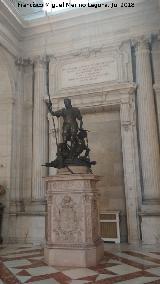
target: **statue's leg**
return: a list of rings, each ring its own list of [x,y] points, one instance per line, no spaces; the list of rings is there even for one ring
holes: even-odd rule
[[[66,124],[65,126],[64,124],[62,137],[63,139],[63,143],[66,143],[69,139],[70,132],[70,128],[68,124]]]

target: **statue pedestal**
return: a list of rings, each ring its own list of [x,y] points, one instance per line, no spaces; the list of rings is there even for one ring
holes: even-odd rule
[[[79,169],[81,173],[77,173],[77,168],[75,166],[76,174],[61,170],[59,174],[45,178],[47,185],[47,203],[48,213],[46,225],[46,237],[47,241],[44,254],[46,263],[49,265],[60,266],[82,267],[95,266],[103,257],[104,253],[103,242],[100,237],[99,232],[99,223],[98,200],[98,192],[96,188],[97,177],[90,173],[84,173],[84,166],[81,172],[80,167]],[[74,167],[72,167],[72,171],[74,172]]]

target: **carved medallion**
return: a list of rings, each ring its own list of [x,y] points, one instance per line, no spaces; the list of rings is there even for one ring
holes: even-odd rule
[[[77,242],[81,234],[80,233],[80,222],[79,218],[78,209],[79,209],[77,205],[69,195],[65,195],[63,198],[56,211],[58,211],[56,215],[57,215],[55,234],[56,234],[56,241],[60,242],[65,241],[69,242],[73,242],[73,243]]]

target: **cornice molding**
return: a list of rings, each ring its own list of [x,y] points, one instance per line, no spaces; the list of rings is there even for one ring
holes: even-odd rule
[[[4,49],[5,49],[11,54],[14,56],[15,56],[20,53],[20,43],[21,37],[23,33],[23,27],[19,24],[15,18],[7,8],[1,0],[0,2],[0,42]]]
[[[133,17],[133,13],[142,13],[142,8],[145,7],[145,11],[148,12],[150,7],[155,9],[155,4],[151,6],[151,0],[147,2],[147,6],[145,3],[145,0],[135,0],[137,6],[136,10],[131,9],[129,10],[119,9],[114,11],[114,15],[110,10],[106,9],[88,9],[77,9],[77,11],[71,11],[64,13],[51,16],[30,22],[24,22],[20,19],[15,17],[14,13],[8,10],[6,5],[4,4],[4,0],[0,2],[0,16],[2,20],[6,23],[5,25],[12,35],[14,35],[17,41],[13,42],[10,37],[3,33],[0,37],[0,39],[3,44],[9,52],[15,55],[19,54],[23,54],[23,40],[29,40],[42,37],[47,34],[48,38],[52,27],[53,35],[60,31],[68,29],[70,31],[81,25],[82,29],[86,22],[86,16],[87,18],[87,26],[95,25],[99,22],[106,23],[116,17],[121,18],[125,16],[126,18]],[[85,52],[83,50],[83,56],[89,56],[90,53],[95,53],[99,52],[103,45],[108,45],[113,46],[113,39],[110,34],[106,42],[104,38],[102,42],[100,36],[97,45],[93,50],[89,50],[87,46]],[[40,54],[42,47],[36,47],[30,50],[25,50],[25,53],[29,55],[33,54],[36,55]],[[57,56],[62,56],[60,55],[65,51],[58,48],[55,48]],[[116,42],[114,38],[114,44],[120,44],[120,39],[117,35]],[[127,40],[126,36],[130,37],[133,35],[121,34],[125,37],[121,40]],[[54,42],[51,41],[49,44],[51,48],[48,49],[52,51],[52,44],[54,47]],[[66,46],[65,53],[71,53],[71,49],[67,51],[67,47]],[[74,56],[80,51],[77,49]],[[157,32],[160,27],[157,26]],[[85,45],[85,40],[82,44]],[[148,34],[147,29],[146,30],[146,34]],[[136,32],[139,33],[139,31]]]
[[[6,23],[10,28],[14,32],[18,35],[16,36],[21,36],[24,26],[23,27],[23,22],[19,20],[11,10],[7,4],[6,6],[6,0],[4,1],[1,0],[0,3],[0,14],[1,22]]]
[[[100,108],[117,107],[121,105],[122,104],[131,103],[132,99],[132,95],[133,95],[136,89],[136,84],[132,83],[117,83],[107,88],[107,86],[103,89],[100,87],[94,90],[90,90],[90,92],[89,92],[83,88],[82,87],[81,92],[77,93],[76,90],[72,94],[69,90],[68,93],[62,94],[57,97],[51,97],[51,100],[53,104],[53,108],[56,110],[62,107],[63,107],[63,101],[66,96],[72,99],[73,103],[74,106],[78,107],[85,112],[88,109],[93,108]],[[48,96],[44,96],[44,101],[48,101]]]

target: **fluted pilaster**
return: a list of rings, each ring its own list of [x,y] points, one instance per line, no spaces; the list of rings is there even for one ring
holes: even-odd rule
[[[156,97],[157,109],[158,120],[159,128],[159,138],[160,136],[160,34],[156,36],[155,37],[152,44],[152,55],[153,63],[154,81],[154,88]]]
[[[22,172],[23,150],[22,151],[23,144],[23,123],[22,125],[23,119],[23,101],[24,97],[23,88],[23,75],[24,71],[23,66],[24,65],[22,60],[21,59],[17,59],[15,63],[16,67],[16,76],[17,80],[16,85],[16,97],[13,109],[13,129],[14,127],[13,136],[13,140],[12,161],[12,173],[11,190],[10,194],[11,200],[11,202],[16,203],[18,204],[22,199]]]
[[[134,101],[130,100],[131,101],[122,101],[120,108],[121,128],[122,142],[123,160],[124,170],[125,190],[126,202],[127,206],[126,210],[127,214],[128,243],[135,243],[139,242],[140,237],[139,226],[139,220],[137,215],[138,209],[138,189],[137,191],[138,185],[137,179],[136,164],[136,156],[135,149],[136,149],[134,129],[135,128],[134,113]]]
[[[143,39],[137,42],[136,51],[136,68],[138,88],[137,91],[138,115],[139,137],[140,145],[141,161],[143,181],[143,187],[144,191],[143,194],[144,200],[154,200],[160,198],[160,157],[158,139],[158,133],[157,128],[155,107],[153,91],[152,80],[151,66],[150,59],[150,50],[148,41]]]
[[[40,201],[44,200],[44,196],[45,186],[44,182],[42,178],[47,175],[47,169],[41,165],[48,161],[48,129],[47,112],[47,108],[44,99],[47,94],[46,77],[47,66],[47,62],[45,58],[37,58],[34,65],[34,99],[33,122],[33,158],[32,181],[32,201]]]

